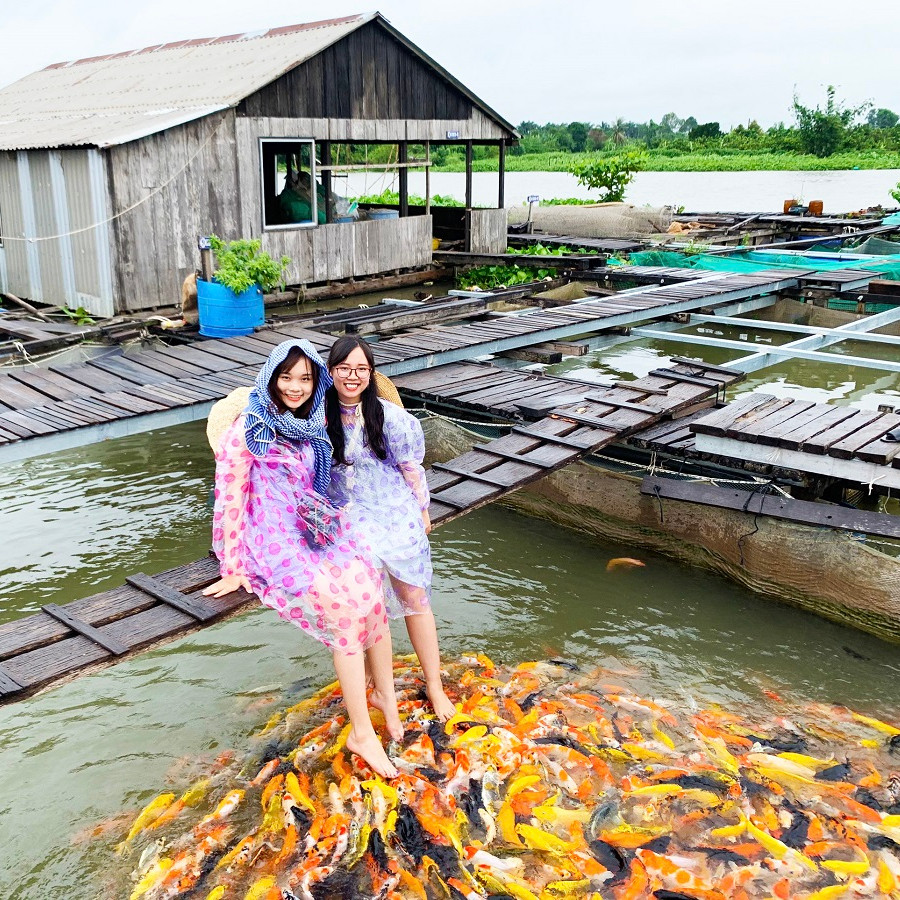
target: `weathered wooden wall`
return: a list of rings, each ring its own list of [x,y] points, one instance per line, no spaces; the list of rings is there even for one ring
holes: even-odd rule
[[[507,214],[505,209],[472,209],[469,213],[470,217],[471,253],[493,254],[505,253],[507,245]]]
[[[363,121],[382,124],[382,136],[344,133],[318,134],[319,139],[398,140],[413,139],[412,135],[398,132],[399,124],[407,119],[418,123],[416,140],[445,140],[447,131],[459,131],[461,139],[501,139],[511,135],[490,119],[461,91],[394,38],[377,21],[366,25],[242,101],[237,108],[238,117],[258,118],[325,119],[354,123]]]
[[[293,259],[288,271],[288,281],[294,285],[342,279],[428,265],[432,262],[430,215],[404,218],[325,225],[305,228],[264,232],[263,247],[275,258],[285,254]]]
[[[254,236],[241,232],[243,198],[238,188],[237,161],[233,110],[229,110],[135,141],[108,149],[112,208],[120,210],[139,204],[115,221],[115,268],[118,311],[131,311],[180,303],[181,281],[198,266],[197,236],[215,233],[227,239]]]
[[[110,265],[111,230],[107,222],[110,213],[106,190],[106,170],[102,154],[96,149],[50,149],[0,153],[0,211],[4,240],[0,265],[0,287],[31,300],[74,307],[83,306],[94,315],[112,315],[114,310]]]

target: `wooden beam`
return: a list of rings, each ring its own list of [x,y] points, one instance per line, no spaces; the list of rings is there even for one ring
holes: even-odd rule
[[[642,480],[641,494],[742,511],[750,515],[762,515],[808,525],[860,532],[867,534],[895,538],[900,537],[900,520],[893,515],[862,510],[854,510],[775,495],[721,487],[708,484],[648,476]]]
[[[113,638],[104,635],[99,630],[68,612],[63,608],[55,604],[47,604],[42,607],[42,612],[65,625],[72,630],[102,647],[110,653],[116,656],[122,655],[128,652],[130,648]]]
[[[473,174],[472,170],[473,164],[473,142],[468,139],[465,143],[465,231],[464,247],[466,252],[471,252],[471,215],[473,191]]]
[[[155,579],[142,573],[126,577],[126,582],[138,590],[202,622],[206,622],[218,615],[215,611]]]
[[[499,171],[498,196],[498,208],[505,208],[505,168],[506,146],[505,141],[501,140],[498,145],[499,157],[499,163],[498,167]]]
[[[401,141],[398,145],[398,158],[400,166],[398,173],[399,185],[399,217],[407,217],[409,213],[408,176],[408,141]]]
[[[323,165],[319,167],[321,172],[323,192],[325,197],[326,217],[326,224],[331,224],[334,220],[333,210],[331,201],[329,202],[332,195],[332,174],[330,166],[332,160],[331,147],[331,141],[325,141],[320,143],[321,149],[321,161]]]

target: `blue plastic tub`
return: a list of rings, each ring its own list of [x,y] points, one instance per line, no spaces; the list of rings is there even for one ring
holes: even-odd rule
[[[240,294],[236,294],[228,288],[216,282],[197,279],[197,296],[200,327],[200,334],[210,337],[223,338],[251,334],[255,328],[264,324],[264,307],[263,292],[259,285],[255,285]]]
[[[399,217],[399,211],[390,209],[370,209],[368,212],[368,218],[371,220],[395,219]]]

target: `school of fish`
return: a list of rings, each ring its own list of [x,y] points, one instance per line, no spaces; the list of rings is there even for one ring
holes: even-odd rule
[[[388,900],[562,900],[566,898],[692,900],[884,897],[900,899],[900,773],[900,728],[839,706],[795,703],[769,690],[752,712],[740,716],[716,706],[678,709],[641,697],[628,687],[631,672],[606,670],[586,672],[564,659],[502,667],[480,654],[444,667],[458,714],[441,724],[429,710],[413,660],[398,660],[395,671],[405,738],[388,749],[401,775],[385,782],[345,749],[348,726],[336,683],[270,718],[243,759],[225,755],[185,791],[161,793],[139,812],[117,847],[130,880],[116,895],[141,900],[187,897],[203,900],[322,900],[326,898],[384,898]]]

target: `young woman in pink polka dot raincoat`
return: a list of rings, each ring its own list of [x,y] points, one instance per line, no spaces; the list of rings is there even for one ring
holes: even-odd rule
[[[397,740],[403,737],[392,680],[392,652],[380,572],[372,565],[369,547],[358,539],[347,518],[327,501],[332,451],[325,427],[323,397],[332,380],[313,346],[306,341],[286,341],[276,347],[259,374],[246,409],[224,433],[217,449],[213,547],[220,562],[221,580],[204,591],[218,597],[240,587],[256,593],[262,603],[331,650],[352,726],[346,745],[385,777],[397,774],[372,726],[367,707],[365,661],[375,681],[369,702],[384,712],[389,733]]]

